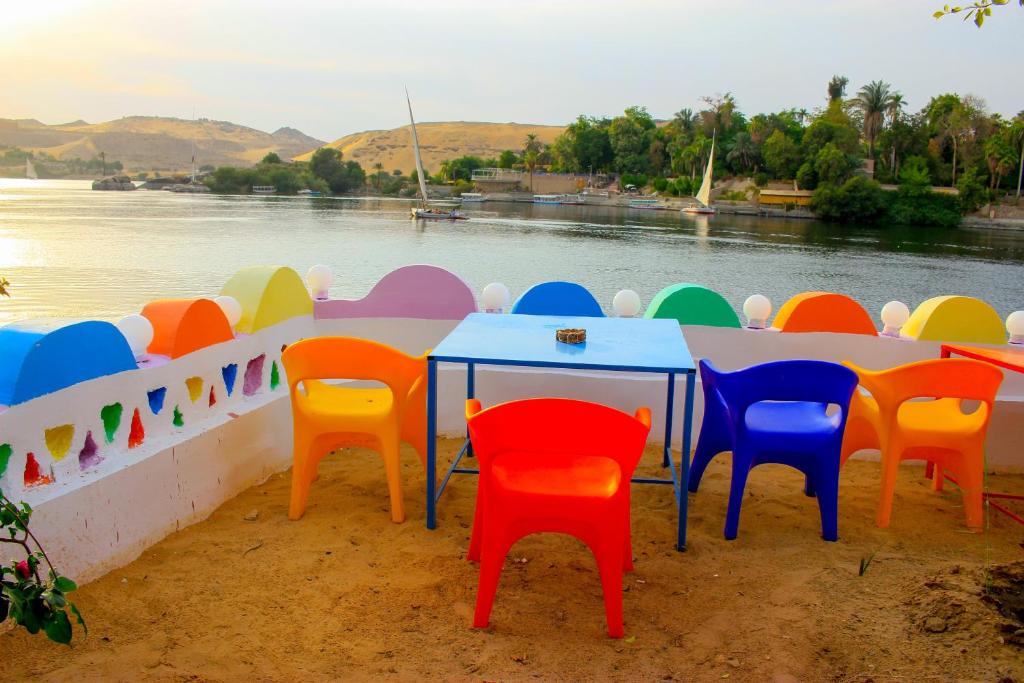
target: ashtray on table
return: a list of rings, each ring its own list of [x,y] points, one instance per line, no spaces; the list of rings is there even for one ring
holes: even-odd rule
[[[586,330],[581,328],[567,328],[556,330],[556,340],[563,343],[572,344],[580,344],[586,342]]]

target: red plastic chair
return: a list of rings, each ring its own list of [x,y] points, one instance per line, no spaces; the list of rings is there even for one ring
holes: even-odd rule
[[[592,550],[597,563],[604,595],[608,633],[613,638],[622,637],[622,573],[632,570],[629,505],[630,481],[646,444],[651,421],[649,408],[638,408],[635,417],[603,405],[567,399],[542,398],[504,403],[482,411],[479,401],[467,400],[466,412],[472,444],[480,466],[477,500],[468,560],[481,562],[474,627],[487,627],[504,559],[515,542],[529,534],[541,532],[565,533],[580,539]]]

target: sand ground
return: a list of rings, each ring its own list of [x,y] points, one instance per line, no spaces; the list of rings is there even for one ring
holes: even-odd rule
[[[514,547],[503,574],[489,630],[470,628],[477,569],[465,560],[475,489],[473,478],[457,477],[442,501],[438,531],[423,528],[423,471],[411,451],[404,452],[408,522],[390,523],[381,461],[372,453],[355,449],[325,459],[305,517],[296,523],[286,519],[290,472],[277,475],[223,505],[207,520],[170,536],[129,565],[85,586],[74,595],[91,629],[69,649],[9,628],[0,634],[0,679],[15,681],[137,681],[506,680],[724,680],[759,681],[1024,680],[1024,648],[1005,643],[1004,618],[982,598],[987,566],[1024,559],[1024,528],[991,511],[986,534],[967,533],[956,489],[933,494],[917,467],[902,468],[891,529],[873,526],[879,466],[852,460],[842,473],[839,543],[821,541],[815,501],[802,495],[800,475],[781,466],[764,466],[751,474],[737,541],[722,539],[729,471],[727,454],[711,464],[700,492],[691,497],[690,544],[685,554],[673,550],[675,507],[668,487],[636,486],[632,500],[636,571],[624,579],[625,640],[606,638],[600,587],[593,559],[579,542],[563,536],[529,536]],[[990,476],[991,489],[1024,492],[1024,476]],[[640,470],[657,475],[658,450],[651,448]],[[444,442],[441,453],[450,458],[456,443]],[[857,574],[863,558],[873,558],[863,576]]]

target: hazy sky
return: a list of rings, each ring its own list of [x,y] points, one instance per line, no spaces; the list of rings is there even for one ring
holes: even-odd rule
[[[942,0],[698,0],[609,2],[568,0],[364,2],[182,0],[170,3],[93,0],[0,0],[0,117],[35,118],[53,124],[81,118],[95,122],[136,114],[223,119],[269,131],[287,125],[326,140],[365,129],[394,127],[406,123],[402,87],[408,85],[419,120],[507,121],[564,124],[580,113],[611,116],[637,103],[661,119],[684,107],[698,108],[701,95],[732,91],[744,113],[823,105],[826,81],[835,73],[849,76],[852,90],[873,79],[884,78],[904,94],[912,111],[921,108],[934,93],[953,91],[982,95],[991,109],[1011,116],[1024,108],[1024,81],[1020,64],[1024,11],[1015,5],[998,9],[982,31],[951,17],[938,22],[930,16]]]

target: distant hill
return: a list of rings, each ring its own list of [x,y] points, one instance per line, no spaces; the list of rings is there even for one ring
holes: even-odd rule
[[[285,128],[269,133],[228,122],[203,119],[187,120],[172,118],[133,116],[91,125],[83,121],[57,125],[47,125],[33,119],[0,119],[0,146],[12,146],[35,152],[45,152],[57,158],[79,157],[87,160],[105,151],[107,159],[121,161],[127,171],[184,170],[190,169],[194,142],[197,165],[251,165],[272,151],[287,159],[321,146],[325,143],[292,128]]]
[[[424,165],[428,172],[436,173],[442,161],[466,155],[475,155],[485,158],[496,157],[505,149],[520,151],[528,134],[535,134],[542,143],[551,143],[565,128],[555,126],[508,123],[453,122],[425,122],[416,124]],[[374,130],[351,134],[328,144],[340,150],[345,160],[356,160],[367,172],[371,172],[375,163],[380,162],[388,173],[398,168],[407,174],[415,168],[409,125],[389,130]],[[308,160],[312,152],[297,156],[297,160]]]

